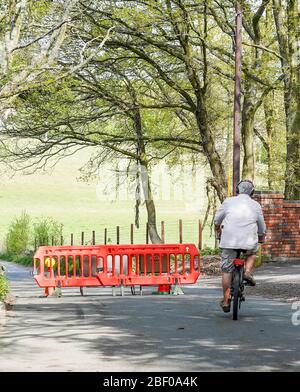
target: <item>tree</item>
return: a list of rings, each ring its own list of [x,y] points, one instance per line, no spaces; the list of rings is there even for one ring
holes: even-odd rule
[[[274,89],[278,88],[282,76],[274,79],[280,56],[274,49],[273,44],[272,25],[270,21],[269,13],[266,13],[267,8],[270,4],[270,0],[262,0],[256,8],[250,1],[241,1],[243,13],[243,37],[242,84],[243,102],[242,109],[241,130],[244,156],[243,163],[242,178],[254,179],[255,175],[255,158],[254,147],[255,125],[255,118],[257,111],[264,101],[266,96]],[[227,8],[231,8],[234,2],[229,0],[218,7],[219,2],[215,1],[209,8],[220,30],[229,37],[233,37],[232,14],[228,14]],[[225,51],[225,57],[218,57],[225,62],[231,62],[231,68],[233,68],[233,57],[230,52]],[[222,46],[217,50],[221,52]]]
[[[206,0],[200,3],[194,0],[132,1],[93,1],[81,0],[73,11],[72,25],[60,47],[59,56],[51,70],[51,80],[18,93],[13,104],[15,115],[5,122],[4,134],[7,150],[4,159],[11,157],[17,163],[25,163],[26,167],[40,167],[53,158],[87,146],[94,146],[99,153],[98,163],[106,159],[125,157],[144,168],[145,182],[150,181],[149,170],[154,161],[171,155],[188,153],[192,156],[202,154],[210,168],[211,176],[208,182],[215,190],[221,202],[225,197],[227,185],[224,166],[228,166],[232,104],[230,97],[233,87],[234,1]],[[274,113],[271,102],[272,91],[280,99],[282,82],[285,75],[281,68],[282,52],[278,51],[274,37],[275,21],[271,13],[271,1],[263,0],[258,4],[243,0],[244,41],[242,134],[244,150],[243,176],[253,178],[255,170],[254,137],[265,147],[267,153],[269,187],[275,182],[271,178],[277,164],[274,152]],[[262,106],[267,124],[262,129],[260,121]],[[149,118],[157,118],[161,126]]]
[[[19,95],[19,101],[25,101],[20,104],[19,110],[6,121],[6,133],[12,143],[3,159],[7,160],[12,156],[12,163],[28,169],[41,167],[53,157],[57,159],[66,153],[73,153],[80,148],[93,146],[101,149],[94,155],[93,159],[98,165],[102,163],[101,154],[105,160],[125,158],[129,160],[129,164],[136,163],[136,173],[138,177],[138,184],[142,184],[148,217],[149,234],[152,242],[161,242],[156,226],[156,212],[152,193],[149,168],[150,164],[146,147],[146,142],[159,143],[164,143],[165,157],[175,149],[166,144],[173,143],[190,143],[187,148],[198,144],[182,137],[172,137],[155,136],[155,132],[144,132],[141,110],[137,104],[137,92],[133,81],[124,74],[112,59],[105,60],[104,64],[91,62],[88,68],[76,73],[68,82],[60,83],[42,90],[28,92],[25,96]],[[160,159],[152,147],[152,160]],[[82,107],[88,101],[89,105],[84,111]],[[140,199],[140,190],[137,196],[137,207]],[[24,148],[28,139],[31,147]],[[22,141],[18,140],[18,135],[22,135]],[[108,64],[111,71],[107,71]],[[158,149],[162,153],[162,146]]]
[[[278,46],[281,56],[281,66],[284,77],[283,79],[284,85],[284,103],[286,122],[286,170],[285,175],[286,179],[285,186],[285,197],[288,199],[300,199],[300,49],[299,44],[300,40],[299,23],[300,16],[299,3],[297,0],[287,0],[284,4],[279,0],[273,0],[273,10],[276,27],[277,39]]]
[[[203,16],[205,25],[205,13],[203,14],[203,5],[189,2],[167,0],[162,2],[152,1],[146,3],[139,1],[132,1],[130,8],[125,0],[113,4],[107,1],[99,8],[96,2],[81,2],[85,14],[99,31],[104,33],[110,26],[115,26],[113,39],[108,39],[105,46],[107,50],[118,52],[120,56],[135,58],[144,72],[154,83],[171,92],[174,103],[166,102],[166,98],[162,94],[153,96],[153,102],[192,114],[198,131],[199,145],[209,164],[213,177],[211,181],[221,201],[226,196],[226,178],[223,164],[216,146],[211,125],[208,118],[207,97],[209,82],[207,72],[206,46],[203,39],[202,20],[198,18],[200,12]]]
[[[2,109],[8,109],[10,101],[20,93],[38,85],[51,82],[51,74],[52,70],[56,65],[56,61],[59,55],[59,51],[66,37],[67,29],[71,22],[74,15],[74,11],[77,1],[70,0],[65,2],[55,1],[46,1],[37,2],[30,0],[5,0],[1,3],[0,14],[0,47],[1,51],[0,64],[0,97],[2,104]]]
[[[109,30],[106,37],[102,37],[96,51],[87,55],[86,50],[88,43],[73,52],[67,67],[64,65],[62,47],[68,39],[70,31],[77,32],[80,9],[78,5],[79,0],[69,0],[65,1],[55,0],[44,0],[37,2],[33,0],[5,0],[1,3],[0,10],[0,107],[1,118],[4,119],[11,114],[14,109],[14,99],[30,90],[40,89],[68,76],[87,64],[102,47],[109,34]]]

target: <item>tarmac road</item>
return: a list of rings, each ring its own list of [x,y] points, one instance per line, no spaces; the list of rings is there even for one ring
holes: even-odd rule
[[[6,266],[13,293],[18,297],[13,311],[8,312],[4,323],[0,324],[0,371],[126,371],[130,372],[147,371],[300,371],[300,326],[293,325],[291,321],[292,313],[291,304],[255,296],[248,294],[242,308],[240,321],[232,321],[230,315],[221,312],[218,304],[220,297],[219,278],[200,279],[197,285],[183,287],[186,295],[174,296],[151,296],[152,289],[145,290],[143,296],[132,296],[128,288],[124,297],[118,296],[112,297],[110,288],[85,289],[86,296],[80,297],[78,289],[64,289],[62,298],[41,298],[42,290],[37,287],[29,273],[29,268],[1,261]],[[300,265],[292,273],[300,273]],[[265,266],[262,274],[267,274]]]

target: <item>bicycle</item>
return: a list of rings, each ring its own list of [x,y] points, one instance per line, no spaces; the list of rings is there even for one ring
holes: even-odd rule
[[[245,302],[245,296],[244,291],[245,285],[250,286],[252,285],[244,280],[244,273],[245,259],[240,259],[241,253],[246,254],[247,251],[243,249],[234,249],[237,253],[237,257],[233,260],[234,270],[232,276],[231,291],[231,295],[230,302],[233,301],[233,320],[238,320],[238,314],[241,306],[241,302]],[[216,230],[215,232],[216,238],[219,242],[221,240],[222,226],[220,231]],[[265,241],[265,234],[263,234],[258,236],[258,242],[262,245]]]
[[[233,320],[238,320],[238,314],[241,306],[241,302],[245,302],[244,286],[245,288],[244,276],[244,272],[245,260],[241,258],[241,253],[245,253],[247,251],[242,249],[237,249],[237,257],[233,260],[234,270],[232,275],[231,292],[231,301],[233,301]]]

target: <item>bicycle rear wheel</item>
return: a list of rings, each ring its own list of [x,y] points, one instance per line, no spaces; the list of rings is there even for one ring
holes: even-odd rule
[[[234,274],[233,281],[233,320],[238,320],[239,303],[240,299],[240,271],[236,270]]]

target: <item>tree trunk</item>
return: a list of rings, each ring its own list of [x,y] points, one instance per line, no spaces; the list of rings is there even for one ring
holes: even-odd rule
[[[147,155],[143,154],[143,158],[140,163],[141,169],[140,171],[141,179],[146,206],[148,219],[147,219],[149,234],[150,239],[152,243],[163,243],[159,235],[157,230],[156,219],[156,210],[152,192],[151,187],[151,183],[149,175],[148,164],[146,160],[146,156]]]
[[[206,71],[204,71],[203,79],[202,83],[199,77],[198,63],[194,59],[193,49],[187,37],[183,34],[180,41],[185,53],[185,65],[188,78],[193,88],[196,99],[196,105],[192,107],[200,134],[200,141],[203,152],[210,166],[213,177],[210,181],[214,188],[220,201],[223,202],[227,194],[227,189],[226,174],[224,169],[224,165],[216,148],[214,137],[210,129],[207,112],[206,94],[207,90]],[[207,69],[206,57],[204,55],[204,68]],[[204,46],[204,51],[206,54],[206,50]]]
[[[255,174],[255,164],[254,141],[254,119],[256,110],[255,109],[256,100],[255,93],[255,86],[253,85],[254,81],[247,80],[245,84],[245,91],[243,103],[242,114],[242,123],[241,132],[244,154],[242,174],[242,178],[245,179],[254,180]]]
[[[268,184],[269,190],[274,190],[276,181],[276,162],[274,150],[275,150],[274,146],[275,142],[275,129],[274,125],[275,119],[274,120],[273,99],[270,94],[264,99],[264,109],[266,128],[268,142],[267,143],[268,168]]]
[[[242,138],[244,153],[242,176],[243,180],[244,179],[254,180],[254,172],[255,168],[254,159],[254,136],[253,132],[254,118],[253,112],[250,111],[246,114],[244,114],[244,109],[242,117],[243,119],[241,131],[242,133]]]
[[[287,0],[286,11],[279,0],[273,0],[273,10],[279,49],[281,56],[281,66],[284,77],[284,102],[286,121],[286,160],[285,183],[285,199],[300,199],[300,170],[299,166],[300,156],[300,102],[300,91],[299,44],[300,36],[298,27],[299,23],[299,8],[297,0]],[[284,14],[285,10],[287,15],[287,24],[285,23]]]
[[[137,138],[138,159],[140,174],[141,181],[146,205],[147,213],[147,220],[149,232],[150,239],[152,243],[163,243],[159,235],[157,230],[156,219],[156,210],[152,192],[151,187],[151,182],[149,172],[149,168],[145,145],[143,140],[142,125],[141,117],[139,109],[136,109],[134,115],[134,126]]]
[[[286,104],[287,108],[287,145],[286,168],[286,172],[285,197],[288,199],[300,199],[300,101],[300,48],[299,44],[300,40],[299,25],[299,8],[297,0],[289,0],[287,4],[288,30],[288,50],[289,82],[286,86],[287,98]]]
[[[290,121],[292,122],[287,137],[287,147],[286,170],[285,198],[292,200],[300,200],[300,96],[297,105],[294,112],[292,112]]]
[[[227,194],[226,190],[227,190],[226,176],[223,163],[222,162],[219,153],[217,152],[213,136],[208,126],[206,110],[204,108],[203,102],[201,102],[201,108],[195,113],[198,127],[199,128],[202,146],[204,153],[209,163],[213,178],[211,182],[213,186],[217,193],[219,200],[223,202]]]
[[[242,113],[242,127],[241,129],[244,154],[242,177],[246,179],[255,180],[255,161],[254,128],[254,121],[257,110],[263,101],[263,97],[269,89],[262,89],[253,78],[247,76],[244,85],[244,97]],[[247,31],[254,45],[259,46],[261,45],[261,40],[263,36],[261,32],[261,23],[262,17],[268,5],[268,1],[262,1],[256,12],[251,14],[251,29]],[[257,73],[265,73],[262,52],[257,47],[252,49],[249,63],[247,65],[247,56],[245,59],[244,67],[252,70]],[[245,20],[247,20],[247,12],[245,12]]]

